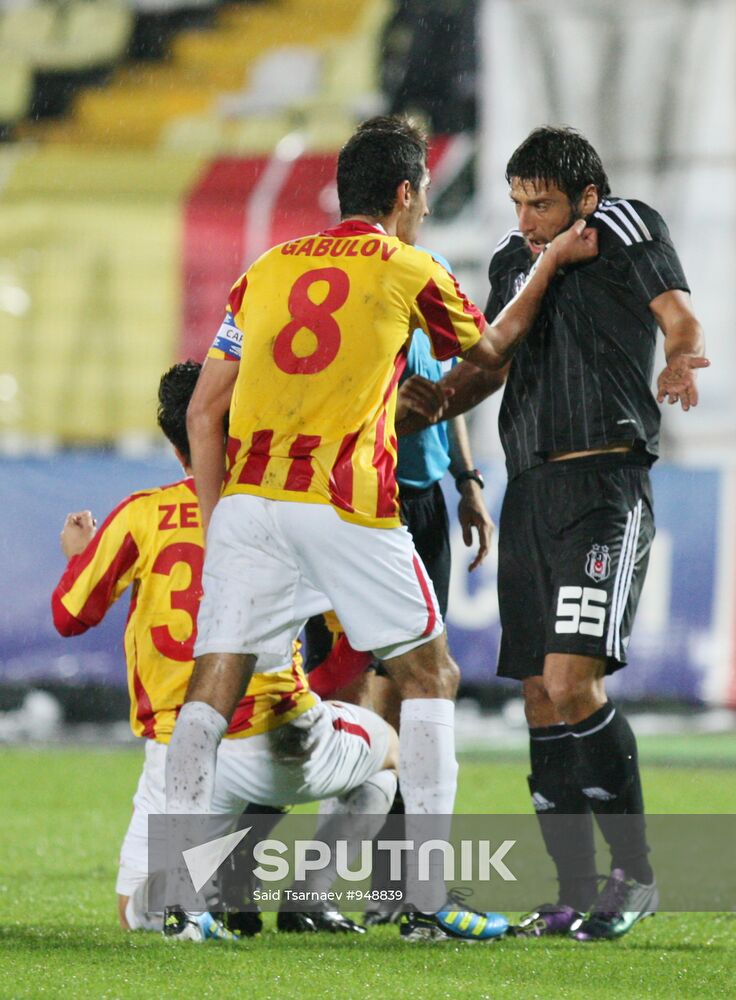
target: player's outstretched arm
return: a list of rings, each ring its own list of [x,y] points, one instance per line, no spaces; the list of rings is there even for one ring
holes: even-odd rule
[[[698,393],[696,379],[697,369],[708,367],[711,362],[703,356],[705,347],[702,328],[692,310],[690,295],[682,290],[674,289],[657,296],[650,304],[650,308],[665,336],[665,356],[667,364],[657,379],[657,399],[660,404],[667,399],[671,405],[679,401],[684,411],[698,404]]]
[[[68,564],[52,594],[51,603],[53,621],[58,632],[65,637],[77,635],[98,624],[104,617],[108,609],[119,597],[135,577],[138,565],[138,546],[131,531],[128,514],[133,497],[128,497],[108,515],[98,533],[96,520],[89,510],[72,513],[67,516],[60,536],[61,547]]]
[[[484,369],[466,361],[456,365],[436,383],[431,383],[444,397],[441,419],[448,420],[467,412],[504,386],[509,366],[498,369]],[[405,405],[400,411],[397,404],[396,432],[399,437],[414,433],[425,428],[434,421],[427,419],[426,415],[405,401]]]
[[[205,536],[211,515],[219,498],[225,471],[225,443],[223,433],[223,420],[228,411],[239,368],[238,362],[209,358],[204,363],[187,410],[187,432],[190,448],[191,462]]]
[[[480,341],[465,354],[465,358],[482,368],[499,369],[508,364],[516,348],[532,327],[548,287],[560,268],[592,259],[598,254],[597,231],[587,227],[584,220],[578,220],[567,230],[556,237],[546,248],[538,259],[522,289],[486,329]]]

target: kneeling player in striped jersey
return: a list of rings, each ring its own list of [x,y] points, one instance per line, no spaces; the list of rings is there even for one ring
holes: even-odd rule
[[[162,914],[149,914],[146,906],[148,870],[148,815],[165,813],[165,767],[168,743],[192,673],[197,614],[202,592],[203,535],[193,480],[189,477],[170,485],[131,494],[113,510],[98,530],[89,510],[68,515],[61,536],[62,549],[69,562],[51,598],[54,623],[63,636],[75,636],[98,624],[115,601],[130,587],[131,604],[124,635],[133,732],[146,740],[145,763],[134,799],[133,815],[121,849],[117,886],[120,923],[123,928],[162,929]],[[219,752],[212,811],[224,814],[240,813],[247,805],[277,807],[331,797],[332,813],[370,815],[378,831],[395,795],[398,741],[395,731],[376,714],[354,706],[321,701],[308,688],[297,647],[289,668],[255,674],[233,716]],[[189,449],[184,418],[201,366],[190,362],[173,366],[160,380],[158,420],[188,475]],[[181,935],[197,940],[233,936],[221,922],[203,913]],[[352,930],[361,933],[363,929],[334,911],[313,914],[309,929]],[[283,741],[300,743],[300,760],[285,759],[278,750]],[[252,913],[240,927],[251,932],[260,928],[260,917]],[[279,914],[279,926],[289,929],[289,914]]]

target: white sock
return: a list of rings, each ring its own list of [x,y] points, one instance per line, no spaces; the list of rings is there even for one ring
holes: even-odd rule
[[[453,812],[457,781],[458,766],[455,756],[454,719],[454,702],[448,699],[407,699],[402,702],[400,728],[400,784],[407,814],[433,814],[448,815]]]
[[[370,777],[361,785],[342,796],[325,799],[320,802],[319,813],[323,816],[340,814],[345,815],[365,814],[386,815],[393,804],[398,782],[396,772],[389,770],[383,770]],[[322,828],[321,822],[316,833],[319,835]]]
[[[136,887],[130,896],[126,905],[125,914],[130,930],[159,931],[163,930],[163,912],[148,912],[147,907],[147,880]]]
[[[308,873],[298,888],[316,892],[327,892],[337,878],[335,843],[338,839],[350,841],[345,863],[351,868],[359,853],[363,853],[368,863],[372,864],[372,849],[363,847],[364,843],[372,842],[384,824],[387,813],[393,803],[398,783],[396,773],[390,770],[383,770],[370,777],[361,785],[344,795],[324,800],[320,805],[321,818],[314,838],[331,846],[332,858],[327,866],[317,871]],[[326,903],[327,909],[338,909],[340,904],[336,901]]]
[[[217,748],[227,728],[227,720],[207,703],[194,701],[185,703],[178,717],[166,756],[166,810],[168,814],[177,813],[190,814],[205,813],[210,810],[215,776]]]
[[[454,723],[454,702],[448,699],[406,699],[401,704],[399,770],[402,795],[405,803],[407,839],[416,843],[429,839],[449,840],[457,782],[458,765],[455,756]],[[428,913],[435,912],[445,904],[446,894],[441,858],[433,851],[428,879],[419,880],[416,854],[407,855],[406,878],[407,899],[419,910]],[[437,817],[430,822],[426,819],[427,815]]]

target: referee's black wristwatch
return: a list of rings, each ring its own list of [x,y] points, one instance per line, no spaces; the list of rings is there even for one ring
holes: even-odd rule
[[[477,483],[481,489],[484,489],[485,485],[484,479],[481,473],[477,468],[460,472],[455,478],[455,482],[458,492],[462,492],[462,485],[467,481],[473,481]]]

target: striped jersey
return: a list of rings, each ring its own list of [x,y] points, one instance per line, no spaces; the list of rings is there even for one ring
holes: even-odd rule
[[[51,598],[55,627],[65,637],[80,634],[99,623],[110,606],[130,587],[131,600],[124,638],[131,709],[130,720],[134,734],[168,744],[192,672],[197,615],[202,592],[203,537],[193,479],[187,479],[174,484],[130,495],[112,511],[84,551],[71,559]],[[226,736],[245,737],[274,729],[307,711],[318,702],[306,683],[297,649],[290,669],[254,675],[245,695],[236,709]]]
[[[207,356],[241,361],[230,408],[227,474],[222,494],[251,493],[273,499],[329,504],[346,520],[374,528],[400,525],[396,476],[397,446],[394,427],[396,392],[413,330],[418,327],[428,335],[434,356],[441,361],[467,351],[480,339],[486,320],[461,292],[453,276],[430,255],[387,235],[381,227],[351,220],[320,233],[275,247],[252,265],[231,290],[224,321]]]
[[[401,437],[398,443],[398,456],[397,477],[400,487],[424,490],[429,488],[442,479],[451,462],[447,426],[446,421],[440,421],[412,434]],[[415,374],[419,374],[436,383],[442,376],[445,366],[449,366],[452,362],[441,363],[432,357],[428,339],[421,330],[414,330],[407,356],[407,363],[400,383]],[[435,259],[450,271],[450,264],[442,257],[433,252]]]
[[[658,454],[660,411],[651,390],[657,325],[648,303],[661,294],[672,289],[690,290],[665,223],[656,211],[641,202],[608,197],[587,221],[599,234],[599,257],[560,272],[551,284],[535,324],[513,357],[499,415],[499,430],[506,457],[509,479],[542,462],[550,452],[586,450],[618,442],[632,442],[655,460]],[[526,282],[533,259],[519,230],[511,230],[497,245],[488,268],[491,287],[485,314],[492,321]]]

